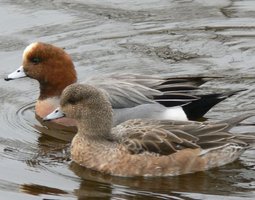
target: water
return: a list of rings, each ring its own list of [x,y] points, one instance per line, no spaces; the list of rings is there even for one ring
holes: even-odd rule
[[[38,95],[38,85],[36,81],[29,79],[22,79],[6,83],[3,79],[6,75],[21,65],[21,58],[23,50],[28,44],[34,41],[42,41],[65,47],[66,51],[72,55],[80,80],[94,74],[101,74],[113,72],[127,72],[149,74],[162,74],[172,76],[195,76],[200,75],[223,76],[223,78],[213,80],[202,86],[206,91],[216,92],[234,89],[248,89],[218,105],[205,116],[213,120],[224,119],[238,114],[255,110],[255,78],[254,56],[255,50],[255,2],[251,0],[237,1],[217,0],[213,1],[205,0],[168,0],[157,0],[123,1],[111,0],[105,1],[95,0],[73,1],[55,0],[38,1],[32,0],[20,1],[0,0],[0,77],[0,112],[0,199],[85,199],[89,198],[108,199],[243,199],[255,199],[255,171],[254,150],[249,150],[236,162],[229,165],[205,172],[176,177],[164,178],[118,178],[83,169],[70,161],[68,157],[68,141],[71,137],[67,133],[53,128],[47,129],[36,120],[34,114],[34,103]],[[233,130],[237,132],[254,131],[253,126],[241,126]],[[246,121],[246,123],[254,123],[254,118]]]

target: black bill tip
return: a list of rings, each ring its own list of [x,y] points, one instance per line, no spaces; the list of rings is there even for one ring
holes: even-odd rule
[[[3,79],[6,81],[9,81],[14,79],[10,78],[7,77]]]
[[[44,122],[51,121],[51,119],[49,119],[46,117],[41,120]]]

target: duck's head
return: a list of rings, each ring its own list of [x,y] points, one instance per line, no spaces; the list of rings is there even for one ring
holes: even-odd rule
[[[40,84],[41,94],[41,98],[49,97],[60,94],[66,86],[76,82],[77,78],[73,63],[71,57],[61,48],[48,44],[39,42],[35,42],[26,47],[23,53],[23,57],[22,66],[11,74],[9,74],[5,80],[11,80],[20,78],[25,77],[29,77],[38,80]]]
[[[61,106],[43,119],[47,121],[59,118],[64,117],[72,118],[76,120],[79,128],[79,125],[88,129],[111,129],[112,125],[112,108],[110,102],[100,89],[98,89],[90,85],[79,84],[75,83],[70,85],[66,87],[61,95],[60,104]]]

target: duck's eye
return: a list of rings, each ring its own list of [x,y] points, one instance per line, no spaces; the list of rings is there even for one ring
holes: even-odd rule
[[[74,105],[76,102],[77,101],[73,98],[69,98],[67,102],[72,105]]]
[[[37,64],[41,62],[41,59],[38,57],[33,57],[31,60],[31,61],[33,64]]]

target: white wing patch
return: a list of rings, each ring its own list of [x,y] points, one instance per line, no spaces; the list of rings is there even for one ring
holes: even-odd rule
[[[177,106],[175,107],[167,108],[166,110],[162,112],[159,118],[161,119],[170,120],[168,119],[172,120],[183,121],[188,121],[188,119],[185,113],[182,108],[183,107]]]

